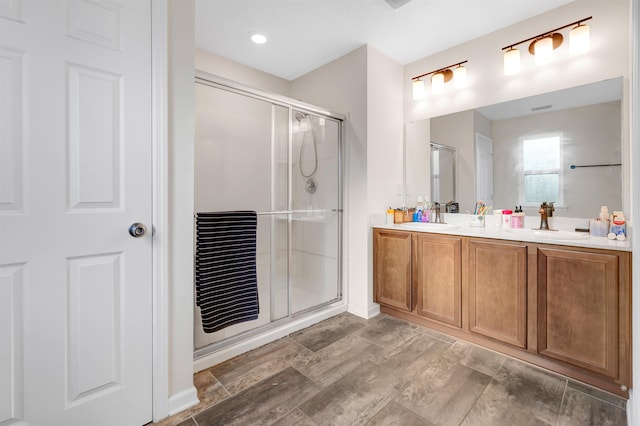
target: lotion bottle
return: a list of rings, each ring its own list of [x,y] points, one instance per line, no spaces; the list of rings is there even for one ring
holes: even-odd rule
[[[394,209],[393,209],[390,207],[389,207],[386,213],[386,224],[389,225],[393,225],[394,223]]]

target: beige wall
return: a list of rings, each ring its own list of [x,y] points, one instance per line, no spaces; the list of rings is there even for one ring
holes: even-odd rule
[[[402,197],[398,195],[398,189],[403,187],[403,126],[402,97],[403,71],[401,66],[368,45],[367,52],[367,175],[367,201],[368,209],[366,213],[358,209],[351,212],[358,220],[363,220],[366,214],[368,224],[384,224],[386,219],[386,211],[389,206],[401,206]],[[373,240],[372,233],[367,225],[367,252],[368,256],[366,296],[368,307],[368,317],[377,312],[378,307],[373,304]],[[365,265],[353,265],[355,275],[359,276]],[[362,290],[350,284],[351,293],[363,294]],[[364,247],[358,240],[355,245],[360,251]],[[360,303],[364,304],[365,299],[361,299]],[[349,306],[353,305],[350,297]],[[354,284],[363,285],[359,282]]]
[[[290,96],[292,82],[255,69],[235,62],[220,56],[196,48],[195,55],[195,69],[219,76],[251,87],[285,96]]]
[[[169,127],[169,150],[168,154],[169,170],[168,187],[169,219],[169,282],[168,297],[169,319],[169,412],[183,409],[193,401],[196,396],[192,381],[193,363],[193,244],[193,196],[194,179],[193,175],[195,118],[194,107],[194,72],[193,68],[194,54],[194,0],[174,0],[169,2],[168,43],[168,75],[169,97],[168,113]]]
[[[367,122],[367,47],[363,46],[293,81],[292,93],[293,97],[309,103],[327,108],[347,115],[345,152],[346,156],[345,226],[344,230],[345,248],[345,292],[348,302],[348,311],[367,318],[372,307],[372,299],[370,295],[368,265],[368,251],[363,249],[367,245],[369,231],[367,219],[368,202],[367,191],[367,139],[368,135]]]

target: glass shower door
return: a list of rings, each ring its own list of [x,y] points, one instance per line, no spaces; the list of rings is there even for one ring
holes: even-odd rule
[[[340,241],[341,205],[340,170],[341,126],[339,121],[314,115],[303,111],[292,110],[291,204],[293,209],[291,224],[292,233],[291,250],[291,283],[290,294],[292,315],[339,299],[341,290],[340,285]]]
[[[266,325],[289,315],[288,274],[288,234],[289,124],[289,108],[265,100],[243,95],[209,85],[196,83],[195,181],[195,213],[241,210],[257,211],[256,254],[259,306],[259,319],[232,325],[213,333],[203,333],[199,309],[195,306],[195,347],[200,348]]]

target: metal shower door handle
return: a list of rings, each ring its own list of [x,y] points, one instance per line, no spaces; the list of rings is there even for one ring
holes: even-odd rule
[[[134,223],[130,226],[129,231],[130,235],[136,238],[143,236],[146,232],[147,229],[145,225],[141,223]]]

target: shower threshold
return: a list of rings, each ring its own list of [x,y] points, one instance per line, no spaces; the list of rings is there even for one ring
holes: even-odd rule
[[[270,323],[194,350],[194,373],[203,370],[245,352],[271,342],[346,311],[346,303],[340,297],[320,305],[316,306]]]

